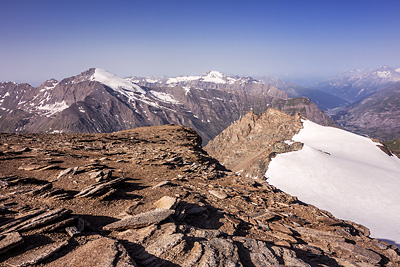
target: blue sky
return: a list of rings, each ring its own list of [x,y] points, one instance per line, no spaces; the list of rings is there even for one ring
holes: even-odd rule
[[[134,1],[18,0],[0,0],[0,81],[13,80],[19,82],[29,82],[36,85],[52,77],[59,79],[77,74],[91,67],[104,68],[121,77],[133,75],[142,76],[151,76],[199,74],[211,69],[237,75],[276,75],[290,79],[309,79],[357,68],[376,68],[382,65],[400,66],[400,0],[318,0],[229,1],[151,0]]]

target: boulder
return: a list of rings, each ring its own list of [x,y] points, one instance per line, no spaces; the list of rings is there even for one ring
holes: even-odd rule
[[[155,210],[128,217],[113,223],[107,225],[102,228],[105,230],[111,230],[109,231],[118,230],[123,230],[133,228],[139,228],[153,224],[158,223],[166,219],[171,215],[175,213],[175,210],[165,209],[157,209]]]

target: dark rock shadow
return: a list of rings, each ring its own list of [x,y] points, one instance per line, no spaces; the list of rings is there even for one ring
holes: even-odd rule
[[[221,220],[224,216],[222,212],[218,209],[207,203],[205,206],[200,206],[197,204],[188,203],[183,200],[180,204],[182,210],[186,213],[186,217],[184,218],[184,222],[189,225],[197,228],[204,229],[211,229],[216,230],[220,228],[223,224]],[[174,214],[177,215],[179,218],[179,214]]]
[[[135,199],[139,199],[142,197],[133,192],[138,191],[150,187],[148,186],[144,186],[138,183],[133,182],[129,181],[132,179],[128,179],[128,180],[124,182],[117,186],[116,187],[117,191],[108,198],[109,199],[122,200],[120,199],[130,200]]]
[[[311,252],[295,248],[291,248],[295,253],[298,258],[309,264],[313,267],[329,266],[332,267],[340,267],[343,265],[338,264],[338,262],[334,259],[333,259],[326,255],[318,255]],[[271,251],[273,252],[272,248]]]

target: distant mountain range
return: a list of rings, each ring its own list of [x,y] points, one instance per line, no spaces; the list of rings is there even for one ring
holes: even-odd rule
[[[63,79],[59,82],[53,79],[46,81],[37,88],[25,83],[19,84],[12,82],[0,83],[0,132],[44,132],[49,133],[72,132],[111,132],[145,126],[175,123],[191,127],[198,132],[206,143],[231,124],[250,110],[259,113],[263,112],[269,107],[276,107],[287,111],[291,114],[301,112],[305,117],[324,125],[336,124],[312,102],[304,98],[296,100],[289,99],[286,93],[272,85],[261,82],[249,77],[230,77],[219,72],[211,71],[199,76],[185,76],[160,80],[145,78],[130,77],[125,79],[118,77],[104,70],[92,68],[75,76]]]
[[[273,79],[264,78],[264,80],[287,92],[290,97],[306,97],[313,101],[322,110],[331,116],[339,125],[348,130],[356,133],[384,140],[394,139],[400,137],[400,96],[398,91],[400,83],[400,68],[394,68],[387,66],[383,66],[373,70],[356,70],[340,74],[319,83],[311,88],[306,88],[295,84]]]
[[[344,73],[320,83],[312,88],[307,88],[291,83],[265,77],[258,80],[251,77],[230,76],[217,71],[209,71],[201,75],[164,78],[134,77],[121,78],[101,69],[90,69],[75,76],[58,81],[51,79],[36,87],[23,83],[5,82],[0,84],[0,132],[110,132],[145,126],[175,123],[191,127],[201,134],[205,144],[223,130],[251,110],[258,114],[271,107],[281,110],[290,115],[294,115],[299,112],[309,119],[322,125],[335,125],[334,121],[320,110],[331,115],[338,124],[346,129],[360,134],[385,140],[399,138],[400,120],[400,98],[398,92],[400,77],[400,69],[384,66],[375,70],[360,70]]]
[[[371,94],[352,104],[345,108],[333,117],[341,126],[353,132],[386,140],[400,138],[400,82],[397,82]]]
[[[400,82],[400,68],[394,68],[387,66],[383,66],[373,70],[356,70],[343,73],[321,82],[315,86],[315,88],[334,95],[351,103],[355,102],[396,82]]]

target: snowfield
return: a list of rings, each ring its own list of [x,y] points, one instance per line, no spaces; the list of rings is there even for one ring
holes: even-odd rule
[[[292,140],[304,143],[303,150],[281,154],[272,160],[266,173],[269,183],[290,194],[298,197],[301,201],[312,204],[331,213],[338,218],[350,220],[368,227],[371,231],[371,237],[386,240],[400,245],[400,159],[394,156],[389,156],[380,149],[372,140],[337,128],[321,126],[305,119],[302,123],[304,127]]]
[[[91,79],[95,81],[97,81],[104,84],[109,87],[118,92],[131,98],[131,94],[136,92],[137,93],[146,94],[146,93],[141,87],[126,80],[118,77],[115,75],[110,73],[103,69],[100,69],[96,68],[93,76]]]

